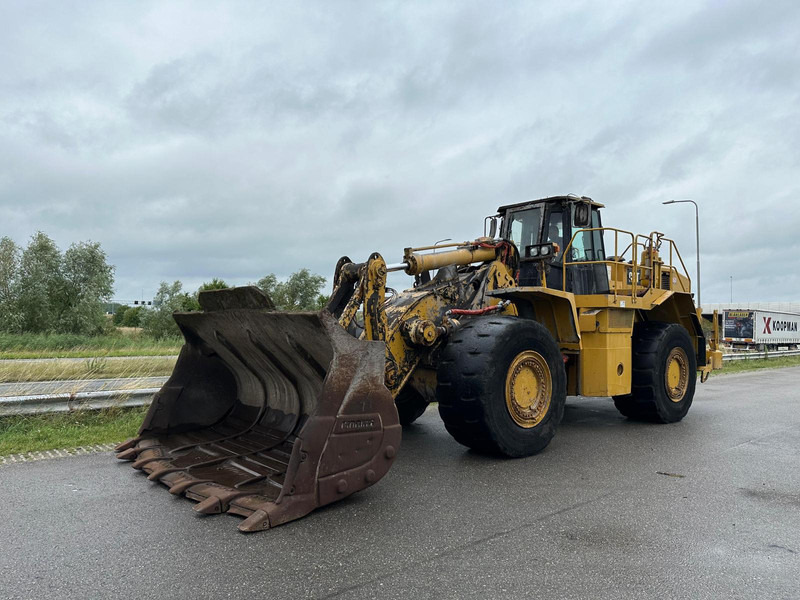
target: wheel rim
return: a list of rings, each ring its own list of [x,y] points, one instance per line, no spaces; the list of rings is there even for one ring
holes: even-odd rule
[[[517,355],[509,367],[506,380],[505,395],[507,410],[516,424],[524,428],[533,428],[543,420],[549,409],[552,393],[552,381],[549,367],[544,357],[535,351],[527,350]]]
[[[667,393],[671,401],[676,403],[681,401],[684,397],[688,388],[689,372],[689,361],[686,352],[681,348],[673,348],[667,358],[666,364],[665,381]]]

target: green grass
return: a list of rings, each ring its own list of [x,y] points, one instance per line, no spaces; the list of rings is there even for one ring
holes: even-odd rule
[[[136,332],[123,333],[117,332],[111,335],[85,336],[66,334],[16,334],[0,333],[0,359],[53,358],[76,358],[100,356],[152,356],[177,354],[182,344],[180,339],[155,340]]]
[[[28,382],[116,378],[133,378],[167,376],[173,372],[176,361],[174,357],[128,357],[109,360],[105,357],[93,357],[82,361],[66,360],[28,361],[0,361],[0,383],[13,382]]]
[[[76,411],[69,413],[0,417],[0,456],[29,452],[116,442],[135,436],[147,410],[146,406],[135,408],[115,408],[97,411],[89,410]]]
[[[712,372],[713,375],[721,375],[745,372],[750,371],[764,369],[778,368],[800,366],[800,356],[785,356],[777,357],[778,356],[766,359],[754,359],[731,361],[724,361],[722,370]]]

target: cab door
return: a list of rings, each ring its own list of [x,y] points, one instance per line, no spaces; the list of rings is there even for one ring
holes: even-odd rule
[[[566,256],[562,258],[562,263],[566,261],[567,275],[567,290],[577,295],[596,294],[609,294],[608,272],[605,263],[605,255],[602,231],[590,231],[589,229],[601,227],[600,215],[597,207],[591,206],[591,227],[584,229],[575,228],[575,212],[576,204],[571,204],[568,222],[570,237],[564,237],[568,245],[573,230],[575,234],[570,248],[566,250]]]

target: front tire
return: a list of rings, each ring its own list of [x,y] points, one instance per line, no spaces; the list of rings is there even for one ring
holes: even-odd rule
[[[691,339],[685,328],[679,324],[658,322],[640,322],[635,324],[632,343],[633,350],[631,394],[614,397],[614,403],[619,412],[628,418],[663,423],[673,423],[683,419],[691,406],[695,390],[697,369],[695,350]]]
[[[514,317],[485,317],[474,319],[455,332],[442,351],[438,372],[437,398],[440,414],[449,433],[460,443],[475,450],[515,457],[528,456],[541,451],[549,444],[563,415],[566,398],[566,376],[561,353],[555,341],[547,329],[537,322]]]
[[[403,426],[409,426],[421,416],[425,411],[429,403],[420,393],[407,384],[400,392],[395,399],[395,403],[398,413],[400,424]]]

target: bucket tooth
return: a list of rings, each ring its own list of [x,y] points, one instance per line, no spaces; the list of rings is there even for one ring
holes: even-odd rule
[[[161,477],[169,473],[179,471],[184,469],[180,468],[175,468],[167,467],[162,469],[158,469],[151,472],[147,477],[148,480],[153,481],[159,480]]]
[[[128,440],[117,445],[114,450],[115,452],[119,453],[135,447],[140,439],[139,437],[135,437]]]
[[[188,480],[182,481],[171,486],[168,490],[170,494],[176,495],[180,495],[187,491],[190,488],[195,485],[203,483],[207,483],[211,480],[190,479]]]
[[[217,496],[210,496],[196,504],[193,508],[196,512],[203,514],[220,514],[223,510],[222,501]]]
[[[132,464],[133,469],[142,470],[144,466],[152,462],[166,460],[166,458],[162,456],[157,456],[153,457],[148,457],[139,459]]]
[[[131,447],[117,452],[116,458],[122,460],[133,460],[139,455],[140,449]]]
[[[270,528],[269,514],[261,509],[255,511],[241,522],[238,527],[238,530],[244,533],[248,533],[266,530]]]

